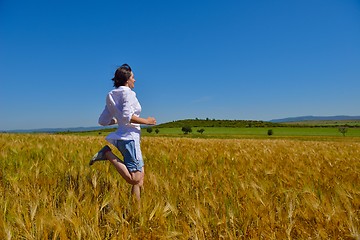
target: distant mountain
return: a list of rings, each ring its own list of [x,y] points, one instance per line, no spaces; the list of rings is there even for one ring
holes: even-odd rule
[[[105,129],[110,128],[114,128],[114,126],[109,127],[105,127],[98,126],[94,127],[83,127],[65,128],[49,128],[33,129],[29,129],[11,130],[3,131],[1,132],[14,133],[50,133],[65,132],[69,131],[70,132],[79,132],[92,131]]]
[[[288,122],[292,122],[311,121],[317,121],[336,120],[338,121],[343,120],[360,120],[360,116],[352,116],[341,115],[337,116],[309,116],[291,117],[287,118],[277,119],[270,120],[270,122],[279,123]]]

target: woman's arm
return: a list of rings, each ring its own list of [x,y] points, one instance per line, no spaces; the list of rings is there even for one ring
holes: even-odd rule
[[[138,117],[134,115],[132,115],[130,122],[133,123],[138,124],[155,125],[156,123],[156,119],[152,117],[149,117],[145,119],[145,118]]]

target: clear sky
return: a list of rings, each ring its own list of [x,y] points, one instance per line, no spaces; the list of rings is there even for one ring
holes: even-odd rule
[[[112,77],[117,67],[124,63],[130,64],[133,69],[136,81],[135,90],[143,108],[142,117],[155,116],[159,123],[189,118],[260,120],[308,115],[324,116],[335,115],[360,115],[360,1],[356,0],[253,0],[215,1],[175,0],[93,1],[0,0],[0,130],[63,127],[96,126],[99,115],[103,109],[107,92],[112,89]]]

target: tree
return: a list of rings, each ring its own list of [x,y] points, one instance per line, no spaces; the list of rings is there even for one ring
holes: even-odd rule
[[[200,129],[198,129],[197,132],[201,134],[206,130],[202,128]]]
[[[153,129],[152,127],[148,127],[146,131],[149,133],[152,133]]]
[[[192,131],[191,127],[189,126],[184,126],[184,128],[183,126],[181,130],[185,133],[183,134],[186,134],[193,132]]]
[[[155,129],[155,133],[157,134],[161,131],[159,129]]]
[[[268,135],[269,136],[273,135],[273,130],[271,129],[269,129],[267,133]]]
[[[348,129],[347,127],[339,127],[338,130],[344,137],[346,133],[347,133]]]

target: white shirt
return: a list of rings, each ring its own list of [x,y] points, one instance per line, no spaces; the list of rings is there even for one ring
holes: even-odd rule
[[[129,123],[133,115],[139,117],[141,112],[141,105],[136,97],[136,93],[126,86],[121,86],[109,92],[106,98],[106,104],[105,108],[100,116],[98,121],[100,125],[105,126],[110,125],[112,119],[115,118],[118,124],[118,129],[114,132],[109,134],[106,138],[107,141],[115,145],[116,140],[140,140],[140,124]]]

